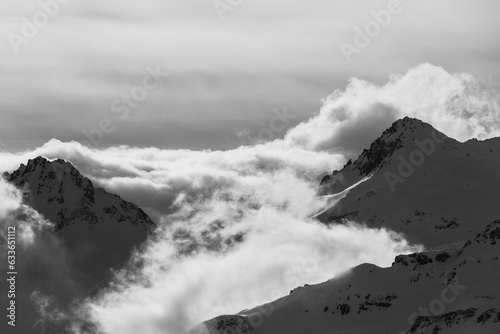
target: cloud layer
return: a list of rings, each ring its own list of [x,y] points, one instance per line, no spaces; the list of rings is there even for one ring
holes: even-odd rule
[[[343,163],[342,155],[294,148],[279,150],[272,146],[276,143],[242,147],[237,150],[221,152],[169,151],[120,147],[101,150],[86,148],[77,143],[64,143],[53,140],[36,151],[50,157],[63,156],[73,161],[98,183],[113,191],[143,202],[155,216],[161,226],[144,251],[135,255],[129,266],[118,272],[111,286],[100,293],[98,297],[79,304],[76,313],[46,312],[44,307],[53,297],[35,294],[32,299],[38,302],[40,313],[47,315],[45,320],[73,318],[76,333],[81,323],[93,322],[103,333],[160,333],[179,333],[204,320],[223,313],[232,313],[285,295],[292,289],[303,284],[321,282],[352,266],[365,262],[388,265],[398,253],[415,250],[400,237],[388,231],[369,229],[356,224],[329,228],[310,218],[329,204],[326,198],[317,198],[315,190],[320,175]],[[52,254],[40,248],[38,254]],[[19,155],[10,159],[25,159]]]
[[[53,231],[53,224],[24,202],[22,191],[0,178],[0,252],[3,258],[7,259],[7,252],[15,250],[15,270],[8,270],[6,261],[2,261],[0,268],[3,272],[13,271],[17,272],[15,298],[17,313],[16,331],[28,333],[33,331],[44,332],[48,321],[57,321],[65,320],[67,309],[64,308],[77,296],[81,296],[82,291],[72,267],[72,260],[64,244]],[[8,227],[15,228],[15,249],[7,248],[7,235]],[[3,280],[0,285],[3,292],[7,290]]]
[[[98,297],[79,304],[76,313],[62,313],[56,308],[47,313],[45,306],[54,300],[51,295],[37,294],[32,296],[45,321],[72,318],[77,333],[81,323],[94,323],[102,333],[159,333],[179,333],[204,320],[222,313],[231,313],[283,296],[298,285],[323,281],[354,265],[365,262],[388,265],[398,253],[413,250],[402,238],[383,230],[372,230],[356,225],[329,228],[309,218],[327,206],[326,198],[316,198],[315,190],[319,175],[344,161],[341,155],[295,149],[280,151],[266,144],[223,152],[164,151],[156,149],[112,148],[105,150],[88,149],[77,143],[63,143],[53,140],[39,149],[47,156],[63,155],[74,160],[87,174],[110,190],[142,201],[156,215],[160,228],[144,252],[136,254],[129,266],[118,272],[111,286],[100,293]],[[38,244],[36,258],[53,256],[52,249],[45,249]],[[72,276],[60,276],[70,282]],[[25,159],[22,154],[11,159]],[[66,267],[54,260],[62,268]]]
[[[498,96],[484,82],[466,74],[450,74],[441,68],[426,64],[411,69],[404,75],[394,75],[384,86],[353,78],[344,91],[337,91],[325,100],[323,108],[308,120],[289,130],[283,139],[250,144],[226,151],[173,150],[122,146],[104,148],[86,147],[77,142],[64,142],[54,139],[34,150],[14,153],[0,152],[0,170],[12,171],[28,159],[38,155],[69,160],[96,184],[142,206],[161,226],[142,253],[136,253],[127,267],[117,273],[111,286],[94,299],[79,304],[78,313],[71,316],[94,322],[103,333],[178,333],[208,318],[224,313],[234,313],[281,296],[298,285],[323,281],[354,265],[367,262],[383,266],[391,263],[395,255],[417,249],[389,231],[369,229],[355,223],[345,226],[327,227],[310,218],[329,204],[325,198],[317,198],[315,190],[322,176],[342,166],[348,157],[355,156],[395,120],[408,115],[427,121],[449,136],[464,140],[474,137],[485,138],[500,134]],[[5,199],[0,206],[0,218],[22,206],[20,193],[3,183],[0,193]],[[34,295],[42,306],[51,301],[51,296]],[[54,248],[37,247],[37,255],[50,254]]]
[[[388,0],[360,0],[355,3],[324,1],[313,4],[301,1],[267,0],[244,1],[220,21],[211,1],[187,2],[150,0],[138,2],[124,0],[68,1],[54,18],[18,53],[14,52],[7,37],[9,33],[21,33],[24,17],[31,19],[40,8],[39,0],[25,1],[5,1],[0,4],[0,35],[3,36],[0,46],[4,61],[0,65],[0,89],[2,93],[0,123],[1,140],[12,149],[31,148],[54,137],[67,141],[84,141],[81,130],[95,128],[103,117],[116,117],[111,110],[112,102],[141,82],[146,66],[160,65],[172,75],[107,137],[102,146],[132,145],[168,148],[236,148],[238,141],[232,134],[234,129],[267,120],[272,109],[287,106],[297,115],[297,121],[304,120],[320,106],[320,99],[336,89],[342,89],[350,76],[383,83],[391,73],[402,73],[411,66],[426,61],[443,66],[453,72],[469,71],[484,76],[492,73],[498,81],[500,46],[495,43],[500,26],[497,16],[500,4],[494,0],[475,2],[464,0],[420,1],[401,1],[404,10],[348,64],[339,47],[342,42],[352,43],[356,27],[362,28],[373,19],[371,12],[387,8]]]
[[[410,69],[405,75],[393,75],[385,85],[379,85],[363,80],[352,78],[344,91],[338,90],[327,98],[318,116],[300,124],[289,131],[284,141],[291,146],[297,146],[312,150],[328,150],[343,149],[348,152],[359,152],[380,135],[392,121],[408,116],[420,119],[431,124],[438,130],[455,139],[463,141],[473,138],[483,139],[500,136],[500,113],[499,96],[496,90],[498,83],[492,81],[492,77],[482,77],[478,78],[466,73],[451,74],[440,68],[426,63]]]

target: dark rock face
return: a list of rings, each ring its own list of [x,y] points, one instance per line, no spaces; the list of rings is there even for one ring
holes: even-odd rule
[[[475,241],[479,243],[484,243],[492,245],[496,245],[498,240],[500,239],[500,220],[497,220],[490,224],[481,232],[476,236]]]
[[[423,265],[431,263],[433,263],[433,260],[429,257],[423,254],[418,254],[415,258],[417,262],[419,265]]]
[[[436,261],[441,262],[446,262],[449,258],[450,260],[450,255],[446,252],[442,252],[444,253],[441,253],[437,255],[436,256]]]
[[[392,141],[387,142],[380,138],[377,139],[373,142],[368,150],[364,150],[361,155],[361,158],[356,164],[360,174],[366,176],[373,172],[382,166],[385,160],[392,156],[395,151],[403,146],[402,144],[401,135],[399,137]],[[388,131],[392,129],[392,127],[387,130]]]
[[[498,315],[496,316],[500,315],[500,312],[498,312],[498,314],[496,309],[491,309],[484,311],[477,319],[477,323],[480,324],[484,324],[488,321],[494,317],[492,316]],[[496,321],[494,320],[493,320],[494,322]]]
[[[220,316],[204,323],[190,330],[187,334],[214,334],[218,333],[231,334],[250,334],[255,333],[255,329],[250,323],[247,317],[235,315],[233,316]]]
[[[331,215],[328,219],[329,222],[334,222],[339,224],[343,223],[344,220],[355,219],[355,218],[358,213],[357,211],[353,212],[350,212],[339,215]]]
[[[417,126],[424,126],[424,124],[417,120],[406,117],[395,122],[388,129],[383,132],[381,136],[372,143],[369,149],[364,149],[356,161],[349,160],[340,171],[334,171],[332,175],[327,175],[321,179],[320,185],[323,185],[334,180],[336,175],[349,168],[358,171],[359,176],[367,176],[384,166],[390,159],[393,156],[394,152],[404,146],[404,135],[405,131],[413,132]]]
[[[327,175],[323,177],[320,183],[320,185],[323,185],[329,182],[331,178],[331,176],[329,175]]]
[[[437,316],[419,316],[415,321],[411,328],[409,333],[422,333],[428,328],[432,327],[434,333],[438,333],[444,327],[452,327],[462,322],[466,322],[470,318],[476,317],[477,309],[475,308],[470,308],[466,310],[459,310],[450,312]]]
[[[342,315],[348,315],[350,313],[351,309],[350,305],[346,304],[338,304],[336,308],[340,313]]]
[[[390,294],[377,296],[375,298],[368,295],[364,298],[367,299],[361,304],[359,304],[358,312],[357,313],[359,314],[363,312],[370,311],[375,310],[373,309],[379,310],[389,308],[394,304],[391,302],[399,297],[392,293]]]
[[[400,264],[404,266],[408,266],[408,265],[412,264],[416,266],[418,265],[422,266],[433,263],[433,260],[428,256],[422,253],[413,253],[415,254],[403,255],[399,255],[395,258],[395,262],[392,264]]]

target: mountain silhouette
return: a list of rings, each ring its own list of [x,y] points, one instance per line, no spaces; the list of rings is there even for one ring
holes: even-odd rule
[[[141,208],[101,188],[95,186],[70,163],[60,159],[50,161],[42,157],[37,157],[22,165],[12,173],[4,173],[3,178],[23,191],[23,202],[33,208],[54,225],[37,232],[35,243],[18,251],[18,294],[16,299],[19,317],[15,331],[21,333],[37,333],[63,330],[65,323],[63,314],[69,314],[72,303],[76,300],[93,296],[101,289],[106,286],[112,276],[112,271],[122,268],[130,258],[134,250],[142,245],[155,228],[155,224]],[[47,323],[40,319],[41,313],[58,318],[52,323]],[[24,220],[21,214],[17,219]]]

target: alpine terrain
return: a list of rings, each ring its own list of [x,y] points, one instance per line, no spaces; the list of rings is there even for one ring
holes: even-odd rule
[[[50,229],[41,232],[37,246],[45,248],[43,252],[37,252],[35,246],[25,249],[26,254],[19,254],[17,291],[18,319],[15,331],[21,333],[38,333],[56,331],[64,328],[65,323],[70,304],[79,298],[92,296],[105,286],[112,276],[112,270],[121,268],[128,260],[133,251],[142,244],[153,230],[155,225],[142,209],[101,188],[94,187],[91,181],[83,175],[68,162],[61,159],[50,161],[42,157],[36,157],[13,172],[3,174],[4,179],[22,190],[24,197],[23,201],[54,224]],[[17,220],[23,220],[21,212]],[[51,254],[49,259],[42,254]],[[43,319],[52,320],[46,323]]]
[[[454,334],[459,333],[500,333],[500,137],[483,141],[473,139],[462,143],[446,136],[424,122],[406,117],[395,122],[354,161],[349,161],[342,169],[324,177],[320,184],[319,195],[333,195],[352,187],[334,206],[319,214],[317,218],[326,225],[356,222],[374,228],[386,228],[401,234],[412,243],[424,245],[425,252],[396,256],[391,267],[381,268],[371,264],[363,264],[344,272],[321,284],[300,286],[292,290],[290,294],[270,303],[243,310],[237,314],[220,316],[194,328],[189,333],[322,334],[345,333],[355,334],[410,333]]]

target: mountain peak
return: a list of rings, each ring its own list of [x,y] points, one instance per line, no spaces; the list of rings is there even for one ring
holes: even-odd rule
[[[332,175],[324,176],[320,185],[327,185],[329,190],[339,191],[355,183],[365,176],[371,175],[390,163],[396,151],[407,148],[408,149],[415,146],[416,141],[422,141],[430,139],[436,139],[440,141],[448,139],[448,138],[429,124],[417,119],[406,116],[393,122],[378,138],[373,141],[369,148],[363,150],[359,156],[355,161],[350,160],[341,170],[334,171]]]
[[[412,126],[417,127],[423,127],[430,126],[429,124],[424,122],[419,119],[410,117],[408,116],[404,116],[406,117],[401,118],[392,123],[393,126],[402,127]]]
[[[60,158],[52,160],[50,160],[42,156],[37,156],[37,157],[33,159],[29,159],[26,165],[22,164],[21,163],[21,167],[24,166],[29,169],[32,170],[37,168],[35,167],[42,166],[53,165],[58,164],[67,166],[69,168],[74,168],[74,166],[69,162]]]
[[[60,229],[71,223],[84,222],[89,224],[91,228],[102,220],[109,220],[128,221],[137,226],[141,226],[148,230],[155,225],[142,210],[134,204],[123,200],[117,195],[107,193],[104,189],[95,187],[89,179],[81,174],[70,162],[60,159],[50,161],[43,157],[39,156],[28,161],[26,165],[21,164],[19,168],[10,174],[4,173],[6,180],[24,190],[25,199],[37,210],[56,223],[56,229]]]
[[[21,165],[15,172],[4,174],[4,178],[23,192],[23,202],[34,209],[53,224],[51,229],[37,235],[43,244],[46,240],[56,240],[59,246],[52,251],[64,250],[64,263],[72,270],[65,268],[71,277],[71,288],[79,299],[81,292],[92,295],[107,283],[112,276],[112,270],[122,268],[129,260],[134,251],[146,241],[153,231],[155,225],[145,212],[136,205],[108,192],[102,188],[96,187],[70,163],[62,159],[50,160],[39,156]],[[37,285],[37,290],[44,294],[48,291],[54,295],[48,283]],[[66,292],[55,295],[55,304],[65,300]],[[52,271],[51,267],[38,271]]]
[[[70,162],[60,158],[50,160],[42,156],[37,156],[36,158],[28,160],[27,165],[28,166],[46,165],[59,164],[67,166],[69,168],[75,168]]]
[[[414,140],[421,134],[427,135],[433,132],[441,136],[445,136],[437,130],[431,125],[418,119],[406,116],[406,117],[399,119],[392,123],[390,127],[384,131],[380,138],[384,138],[388,139],[391,135],[397,134],[404,133],[407,140]],[[389,137],[386,136],[389,135]]]
[[[78,179],[81,181],[85,178],[71,163],[62,159],[56,159],[51,161],[44,157],[40,156],[28,160],[27,164],[21,164],[19,168],[11,174],[7,173],[3,174],[7,179],[10,182],[16,179],[20,179],[29,174],[34,174],[39,177],[51,179],[57,179],[61,182],[65,174],[71,175],[73,179]]]
[[[360,176],[366,176],[381,168],[384,164],[388,162],[396,150],[412,145],[415,140],[421,140],[428,138],[440,137],[445,136],[429,124],[418,119],[405,117],[396,121],[387,129],[383,132],[381,136],[374,141],[369,148],[364,150],[352,166],[358,170]]]

